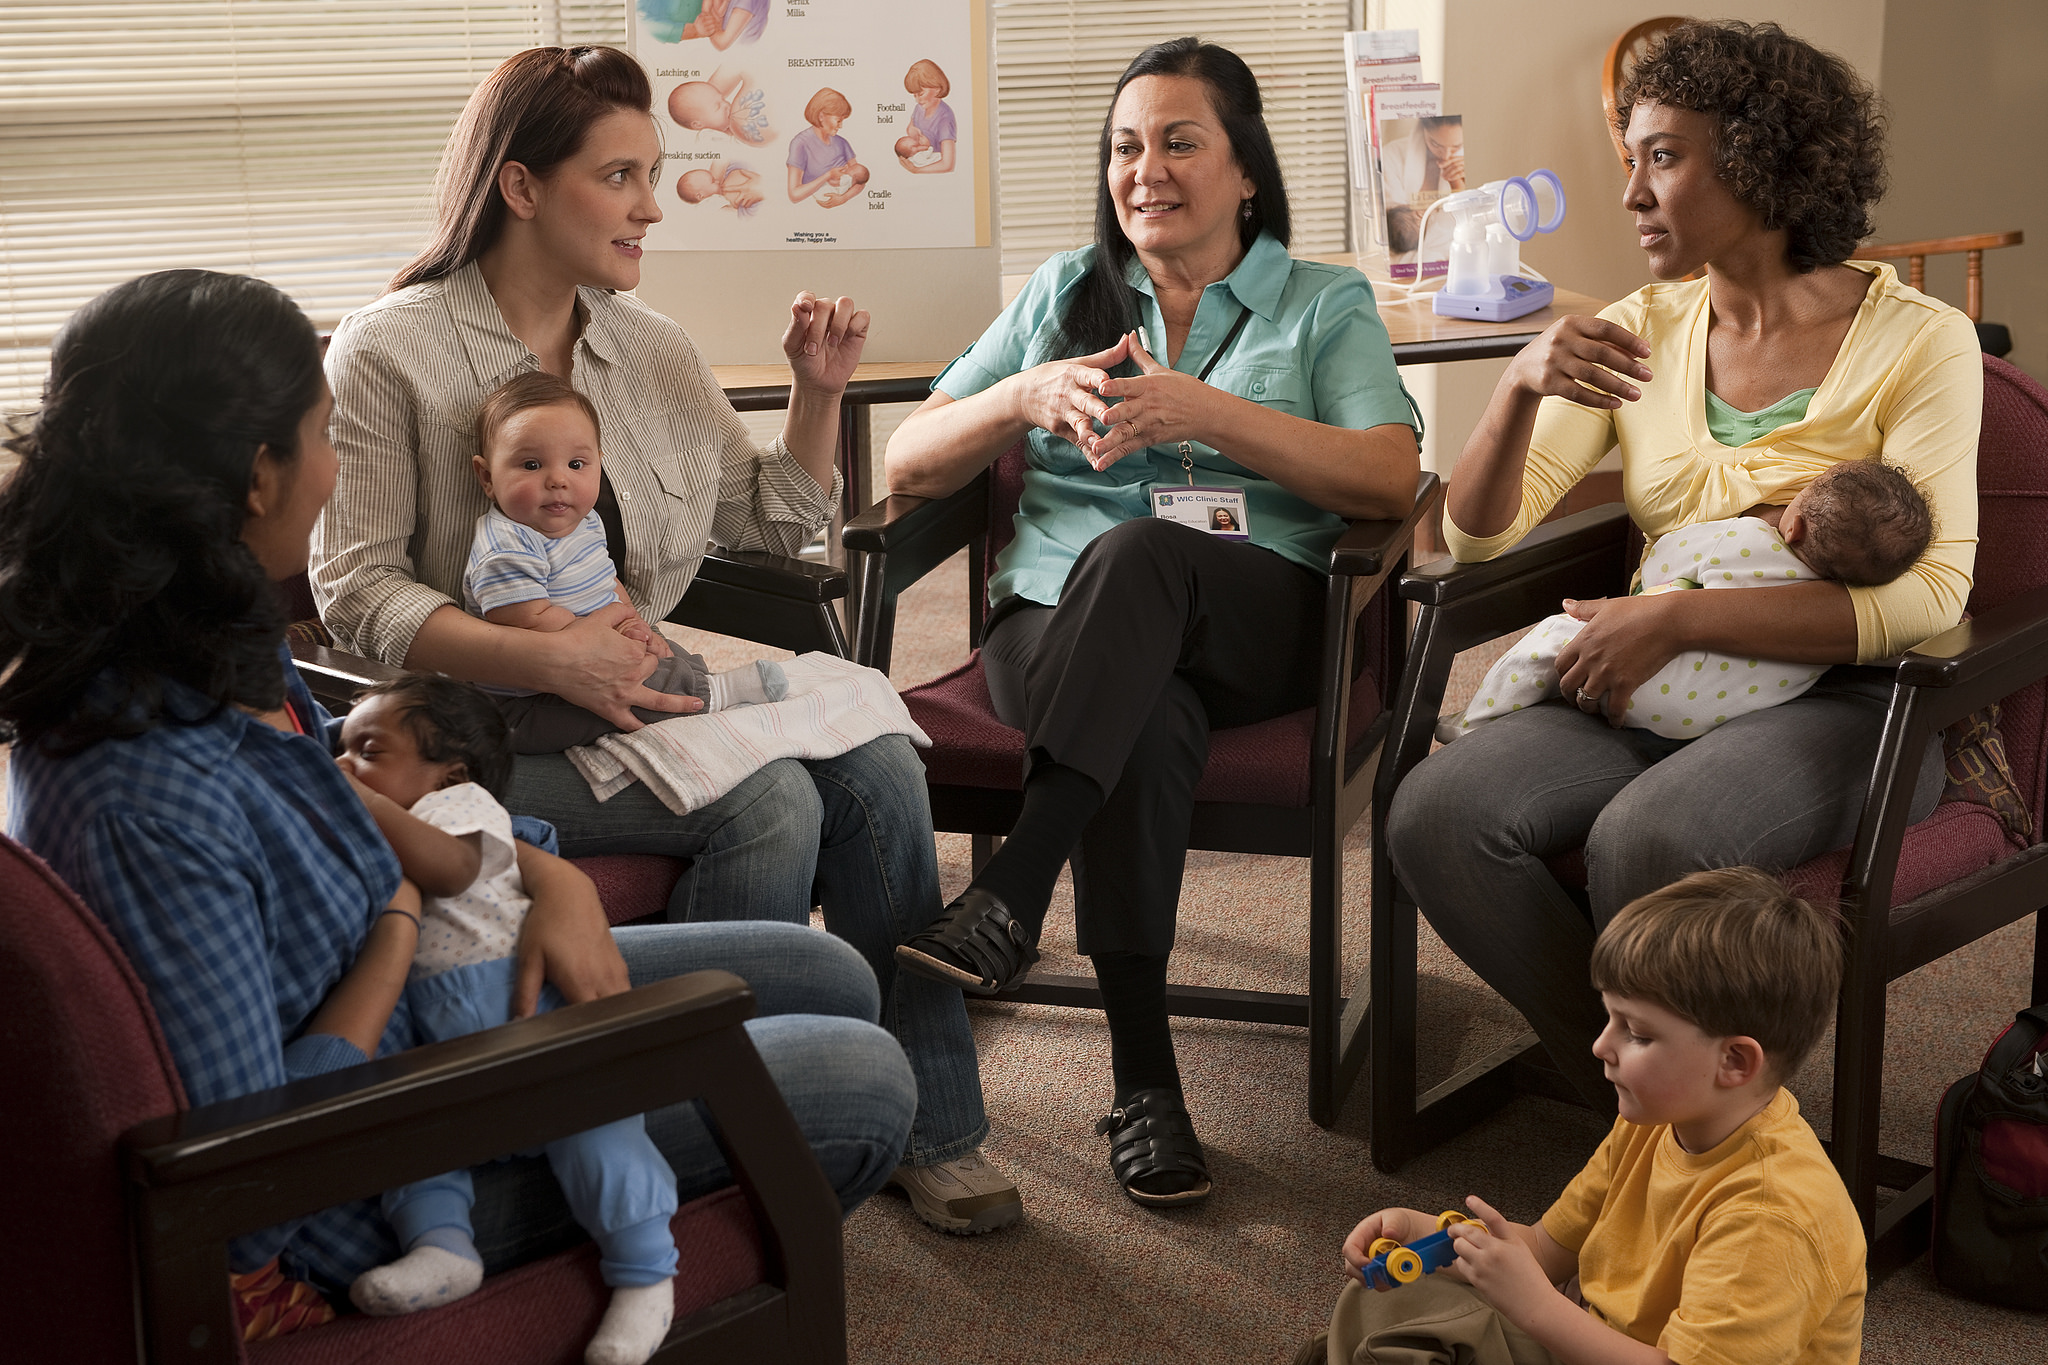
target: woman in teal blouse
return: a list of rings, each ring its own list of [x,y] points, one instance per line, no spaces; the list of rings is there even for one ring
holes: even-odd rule
[[[1367,281],[1357,271],[1290,260],[1288,206],[1254,77],[1235,54],[1189,37],[1146,49],[1123,74],[1102,133],[1096,243],[1049,259],[987,333],[936,380],[931,398],[897,430],[886,456],[891,491],[935,497],[955,491],[1022,438],[1029,456],[1013,541],[998,559],[982,656],[998,715],[1025,732],[1028,753],[1022,812],[1008,840],[961,897],[898,952],[907,968],[992,995],[1027,971],[1060,866],[1073,860],[1079,947],[1094,960],[1111,1030],[1116,1104],[1097,1129],[1111,1137],[1111,1167],[1132,1199],[1152,1205],[1191,1203],[1211,1189],[1201,1149],[1187,1115],[1167,1021],[1165,986],[1194,788],[1206,760],[1209,728],[1249,724],[1312,705],[1329,552],[1347,518],[1401,516],[1412,502],[1418,470],[1417,428]],[[1193,512],[1155,514],[1155,494],[1194,487]]]

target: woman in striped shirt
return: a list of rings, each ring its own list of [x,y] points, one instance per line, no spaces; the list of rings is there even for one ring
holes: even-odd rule
[[[312,580],[326,625],[345,646],[389,662],[492,686],[555,693],[629,731],[641,725],[632,710],[681,711],[689,702],[645,687],[652,657],[613,628],[630,608],[650,623],[668,617],[695,574],[707,542],[794,555],[824,522],[840,490],[833,460],[840,395],[859,357],[869,320],[848,301],[798,295],[782,342],[795,379],[785,430],[765,452],[756,448],[684,330],[623,292],[638,286],[643,233],[662,216],[653,191],[660,158],[647,76],[629,56],[608,48],[537,49],[509,58],[471,97],[442,162],[436,238],[380,299],[342,321],[327,353],[341,474],[314,540]],[[896,972],[894,948],[941,908],[923,769],[903,736],[886,736],[834,759],[772,762],[714,804],[677,817],[639,784],[600,804],[561,754],[521,756],[505,804],[553,823],[568,855],[645,851],[692,860],[669,903],[670,920],[771,919],[803,923],[821,902],[829,929],[855,945],[878,974],[885,1022],[903,1044],[918,1079],[919,1113],[898,1179],[927,1220],[962,1233],[1000,1226],[1021,1214],[1015,1187],[978,1157],[987,1128],[972,1037],[957,988]],[[486,395],[511,376],[539,369],[566,378],[599,412],[605,440],[598,511],[627,603],[596,611],[557,633],[512,630],[465,614],[458,599],[475,523],[488,504],[472,473],[474,415]]]

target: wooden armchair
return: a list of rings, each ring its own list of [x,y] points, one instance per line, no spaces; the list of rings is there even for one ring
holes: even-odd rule
[[[1839,904],[1847,923],[1847,968],[1838,1004],[1831,1151],[1870,1238],[1872,1273],[1883,1274],[1926,1246],[1932,1178],[1925,1167],[1878,1153],[1887,983],[2048,905],[2048,847],[2039,824],[2048,792],[2048,509],[2048,391],[2000,359],[1985,357],[1985,413],[1978,462],[1980,528],[1970,619],[1894,660],[1895,687],[1854,843],[1788,871],[1786,884],[1812,901]],[[1545,524],[1494,561],[1462,565],[1443,560],[1406,575],[1400,592],[1420,610],[1375,789],[1372,946],[1372,1146],[1374,1163],[1388,1172],[1494,1109],[1518,1089],[1574,1100],[1561,1075],[1536,1065],[1534,1034],[1525,1034],[1428,1091],[1417,1093],[1416,905],[1384,853],[1385,820],[1398,784],[1427,755],[1454,654],[1533,623],[1566,597],[1595,598],[1626,591],[1631,563],[1627,512],[1616,503]],[[1908,827],[1907,811],[1928,737],[1997,702],[2014,787],[2037,821],[2031,841],[2016,837],[1993,811],[1952,786],[1930,817]],[[2048,913],[2036,921],[2032,1002],[2048,1001]],[[1547,864],[1560,881],[1584,881],[1583,863],[1574,852]],[[1880,1186],[1900,1192],[1880,1205]]]
[[[673,1221],[680,1253],[675,1326],[655,1361],[809,1362],[846,1360],[839,1203],[742,1025],[754,1006],[744,982],[724,972],[702,972],[202,1109],[190,1110],[142,985],[101,922],[31,853],[0,837],[0,1090],[0,1139],[10,1154],[0,1186],[13,1231],[0,1252],[0,1305],[11,1359],[168,1365],[325,1365],[486,1360],[512,1365],[575,1365],[608,1300],[588,1243],[491,1278],[476,1294],[441,1309],[395,1319],[351,1317],[244,1347],[228,1287],[229,1238],[644,1110],[695,1097],[709,1109],[739,1186],[685,1204]]]
[[[1399,521],[1353,522],[1331,553],[1319,706],[1260,724],[1213,732],[1208,762],[1196,790],[1190,848],[1287,855],[1311,859],[1309,982],[1306,994],[1169,985],[1168,1009],[1174,1015],[1286,1024],[1309,1029],[1311,1117],[1331,1126],[1364,1059],[1364,992],[1346,996],[1342,976],[1343,839],[1368,807],[1373,770],[1370,760],[1384,729],[1383,696],[1401,669],[1406,637],[1405,615],[1383,587],[1405,564],[1416,526],[1441,500],[1437,476],[1424,473],[1408,514]],[[978,645],[989,564],[1010,537],[1024,470],[1021,443],[965,487],[944,499],[891,496],[850,522],[842,537],[850,553],[860,555],[862,581],[855,659],[887,671],[897,594],[963,548],[969,549],[969,639]],[[1021,806],[1024,736],[997,720],[978,659],[904,695],[907,708],[935,745],[924,757],[935,827],[987,838],[1008,833]],[[1100,994],[1092,979],[1033,972],[1005,1000],[1100,1009]]]

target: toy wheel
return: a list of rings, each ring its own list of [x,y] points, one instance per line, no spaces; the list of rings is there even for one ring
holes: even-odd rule
[[[1401,1248],[1402,1244],[1395,1239],[1383,1237],[1374,1241],[1369,1248],[1368,1256],[1375,1258],[1380,1257]]]
[[[1437,1231],[1443,1231],[1454,1225],[1473,1221],[1466,1215],[1452,1210],[1441,1213],[1437,1220]]]
[[[1423,1264],[1420,1256],[1411,1249],[1403,1246],[1387,1255],[1386,1266],[1389,1274],[1399,1283],[1408,1284],[1418,1280],[1423,1273]]]

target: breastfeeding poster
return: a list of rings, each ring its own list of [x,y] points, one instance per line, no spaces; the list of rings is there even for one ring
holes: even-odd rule
[[[657,194],[665,218],[648,231],[644,246],[654,250],[725,251],[975,247],[988,245],[988,131],[979,117],[988,66],[984,6],[959,0],[631,0],[630,48],[650,75],[666,158]]]

